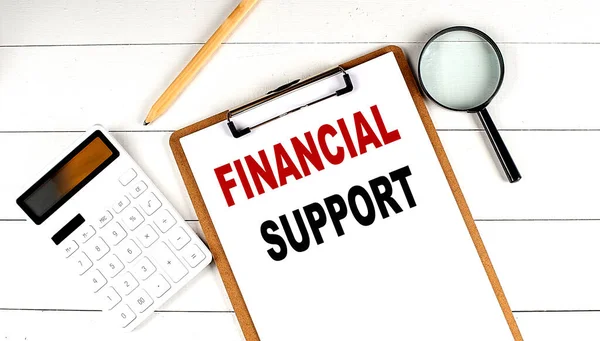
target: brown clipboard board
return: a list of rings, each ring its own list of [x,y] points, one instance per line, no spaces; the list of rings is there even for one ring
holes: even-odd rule
[[[523,341],[521,334],[492,264],[450,164],[424,102],[407,60],[401,48],[397,46],[391,45],[339,65],[344,69],[350,69],[387,53],[393,52],[397,61],[411,95],[436,154],[470,234],[515,341]],[[218,236],[179,139],[213,125],[227,120],[227,110],[174,132],[170,138],[170,146],[199,220],[201,226],[235,312],[245,338],[249,341],[256,341],[260,339]]]

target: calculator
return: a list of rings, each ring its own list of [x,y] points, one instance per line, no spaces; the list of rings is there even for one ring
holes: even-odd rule
[[[141,169],[103,126],[96,125],[89,130],[47,168],[23,194],[17,199],[17,203],[33,223],[39,226],[40,233],[54,244],[58,256],[70,264],[74,275],[81,279],[81,283],[102,302],[105,315],[121,330],[132,331],[211,262],[212,256],[205,245]]]

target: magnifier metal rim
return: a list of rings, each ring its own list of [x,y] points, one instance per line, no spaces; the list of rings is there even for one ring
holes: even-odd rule
[[[488,106],[488,105],[498,92],[503,82],[504,74],[505,73],[504,60],[501,51],[497,45],[490,37],[480,30],[466,26],[453,26],[440,31],[430,38],[424,46],[420,54],[418,62],[418,81],[425,94],[433,101],[444,108],[454,111],[478,112]],[[423,84],[421,72],[421,62],[424,52],[429,46],[429,45],[439,37],[445,34],[454,31],[466,31],[477,35],[484,39],[493,49],[497,55],[500,66],[500,71],[499,80],[495,90],[489,98],[483,103],[475,107],[468,109],[460,109],[449,107],[437,101],[427,90],[426,86]]]

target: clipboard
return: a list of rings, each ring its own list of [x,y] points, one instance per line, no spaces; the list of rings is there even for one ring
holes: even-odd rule
[[[287,84],[275,90],[264,97],[235,109],[222,112],[179,130],[175,131],[170,138],[170,146],[199,220],[230,299],[244,335],[247,340],[252,341],[260,339],[224,250],[214,226],[179,139],[216,124],[227,121],[233,137],[238,137],[251,131],[266,122],[262,122],[256,126],[240,128],[235,126],[233,119],[236,115],[244,112],[250,108],[264,103],[265,99],[270,100],[286,94],[325,76],[329,77],[337,73],[341,73],[354,67],[390,52],[393,52],[421,120],[452,192],[470,236],[475,246],[514,340],[521,341],[522,337],[497,276],[450,164],[424,102],[407,60],[401,48],[390,45],[342,64],[338,67],[324,73],[310,78],[303,82],[296,81]],[[351,86],[345,79],[346,86],[344,91],[352,91]],[[325,99],[317,99],[324,100],[332,96],[328,94]]]

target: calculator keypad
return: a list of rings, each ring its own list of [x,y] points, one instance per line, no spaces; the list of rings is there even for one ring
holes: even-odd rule
[[[100,228],[104,227],[107,223],[111,221],[113,217],[111,213],[109,211],[105,211],[100,213],[96,219],[92,220],[93,224],[95,224],[94,226],[100,229]]]
[[[108,287],[103,290],[102,294],[105,304],[106,309],[108,310],[112,310],[117,304],[121,302],[122,298],[121,297],[116,291],[113,287]]]
[[[155,231],[150,224],[146,224],[136,230],[136,235],[141,244],[146,248],[150,247],[155,241],[159,239],[159,236]]]
[[[175,228],[170,231],[168,236],[169,240],[176,250],[181,250],[190,240],[190,238],[188,234],[184,231],[182,227],[179,227]]]
[[[157,260],[160,267],[165,270],[168,276],[176,283],[180,281],[188,272],[186,268],[178,259],[174,254],[164,242],[159,242],[155,248],[155,256]]]
[[[143,259],[136,264],[133,268],[133,272],[136,278],[143,280],[145,280],[156,271],[156,269],[152,262],[147,259],[149,258],[145,257]]]
[[[128,295],[132,292],[137,288],[139,284],[137,280],[133,276],[130,272],[126,272],[120,276],[117,280],[115,284],[115,288],[120,295],[124,296]]]
[[[141,253],[140,249],[132,239],[127,239],[129,240],[125,241],[123,246],[121,247],[120,252],[121,259],[122,259],[128,263],[130,263],[134,261]]]
[[[69,240],[62,243],[61,244],[62,249],[63,247],[64,253],[66,258],[70,257],[79,247],[77,243],[73,240]]]
[[[116,308],[115,314],[117,317],[120,326],[123,328],[127,327],[132,322],[135,320],[136,316],[135,314],[127,304],[121,304],[120,306]]]
[[[86,223],[76,229],[69,238],[60,243],[59,247],[65,258],[74,265],[76,271],[88,284],[89,290],[95,293],[102,299],[104,309],[110,312],[122,328],[131,327],[137,325],[169,297],[185,283],[184,279],[190,278],[198,272],[199,266],[207,257],[200,247],[201,242],[180,218],[176,219],[169,203],[164,201],[152,183],[132,169],[128,169],[118,180],[124,191],[105,204],[107,209],[100,209],[96,215],[86,219]]]
[[[154,274],[146,283],[148,289],[153,296],[153,297],[158,298],[162,297],[171,287],[169,283],[163,276],[159,274]]]
[[[146,214],[146,215],[150,216],[153,214],[161,207],[162,203],[161,203],[153,192],[148,192],[139,199],[142,208]]]
[[[142,313],[145,311],[152,305],[153,301],[152,299],[145,290],[141,289],[136,292],[137,293],[132,294],[133,300],[133,305],[138,313]]]
[[[79,252],[73,256],[72,260],[74,263],[79,275],[83,275],[88,270],[92,267],[92,262],[87,255],[83,252]]]
[[[166,233],[169,229],[175,225],[176,221],[168,210],[164,209],[158,212],[154,217],[154,222],[158,227],[162,233]]]
[[[137,175],[137,174],[134,170],[130,168],[123,174],[119,177],[119,182],[124,186],[128,185]]]
[[[128,229],[132,231],[134,230],[143,223],[145,219],[144,218],[140,213],[138,209],[134,207],[131,207],[126,209],[123,213],[123,220],[128,228]]]
[[[103,260],[102,269],[105,274],[111,278],[113,278],[117,275],[124,269],[124,265],[116,255],[112,254],[108,256]]]
[[[91,284],[93,292],[98,292],[107,282],[106,278],[104,277],[100,271],[96,269],[96,270],[91,271],[88,275],[89,279],[89,281]]]
[[[95,235],[96,232],[94,228],[90,225],[84,225],[79,228],[76,232],[76,239],[79,244],[83,244],[87,242],[91,237]]]
[[[128,196],[123,196],[123,197],[116,201],[113,205],[113,210],[117,213],[121,213],[125,208],[129,206],[130,202],[130,200],[126,197]]]
[[[127,233],[121,226],[118,222],[114,222],[105,228],[104,234],[104,238],[110,245],[115,246],[119,244],[127,235]]]
[[[108,245],[107,245],[102,238],[96,238],[90,242],[90,248],[88,248],[90,257],[97,261],[101,259],[107,254],[110,249]]]
[[[182,254],[185,261],[193,268],[194,268],[200,264],[205,258],[204,254],[196,244],[191,244],[187,246],[182,250]]]
[[[147,188],[147,186],[145,182],[143,181],[139,181],[132,189],[130,192],[130,194],[133,198],[137,198],[142,194],[144,193]]]

